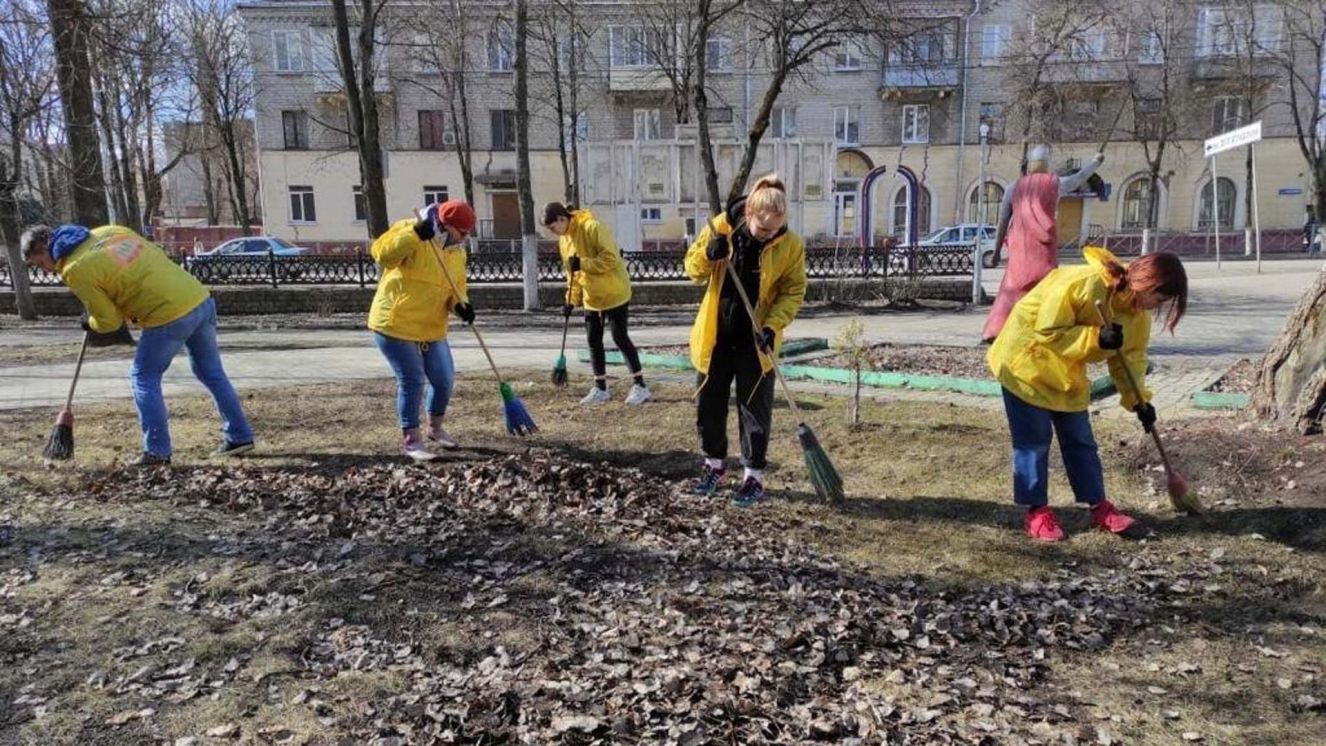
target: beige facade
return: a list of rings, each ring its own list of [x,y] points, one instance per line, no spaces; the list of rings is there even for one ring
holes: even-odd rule
[[[858,230],[860,178],[873,166],[887,167],[871,198],[875,236],[903,233],[907,202],[895,170],[906,165],[921,177],[926,194],[920,232],[978,219],[973,197],[984,173],[991,210],[1019,173],[1024,130],[1030,140],[1051,139],[1060,169],[1090,158],[1117,120],[1100,175],[1110,197],[1067,200],[1061,212],[1061,236],[1140,232],[1141,192],[1147,166],[1142,144],[1126,133],[1139,131],[1131,115],[1118,119],[1130,79],[1156,73],[1144,36],[1127,25],[1082,32],[1077,56],[1056,58],[1043,75],[1056,89],[1060,108],[1029,118],[1017,96],[1024,67],[1014,62],[1036,0],[1014,0],[971,14],[971,2],[916,3],[919,32],[903,39],[854,41],[851,54],[832,53],[782,93],[753,174],[777,169],[792,184],[795,227],[805,235],[845,241]],[[627,249],[690,234],[707,215],[691,125],[677,125],[669,85],[622,44],[639,26],[636,0],[585,2],[593,34],[580,77],[581,202],[609,224]],[[330,5],[316,0],[265,0],[241,5],[257,70],[257,129],[263,210],[269,232],[306,241],[363,241],[366,232],[355,211],[358,166],[343,132],[344,110],[326,49]],[[1263,228],[1297,228],[1311,189],[1309,176],[1282,107],[1273,106],[1275,81],[1262,70],[1249,107],[1229,100],[1222,47],[1209,39],[1207,7],[1184,4],[1183,85],[1191,94],[1161,170],[1159,230],[1185,232],[1208,229],[1212,206],[1200,196],[1212,177],[1200,143],[1217,129],[1254,116],[1264,120],[1266,139],[1258,145],[1258,213]],[[450,103],[439,95],[440,81],[419,61],[417,34],[392,27],[380,75],[389,210],[401,217],[444,190],[449,197],[464,196],[458,160],[449,140]],[[511,235],[518,230],[509,124],[513,82],[500,30],[504,3],[468,3],[466,97],[474,145],[475,205],[484,235]],[[746,24],[721,29],[708,90],[718,132],[715,154],[724,191],[741,150],[740,143],[768,82],[763,53]],[[534,68],[531,75],[532,108],[531,159],[536,203],[561,198],[564,190],[548,71]],[[1220,160],[1222,224],[1235,231],[1250,223],[1243,155],[1235,151]],[[980,123],[991,125],[990,146],[981,148]],[[1259,19],[1256,31],[1264,42],[1275,28]],[[408,16],[412,5],[400,2],[395,9]]]

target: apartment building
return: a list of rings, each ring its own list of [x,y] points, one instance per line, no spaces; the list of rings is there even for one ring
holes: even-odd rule
[[[1121,10],[1126,22],[1072,27],[1070,40],[1036,65],[1037,107],[1025,105],[1036,39],[1055,38],[1035,0],[999,2],[933,2],[898,5],[910,14],[885,32],[847,39],[786,87],[756,160],[755,174],[776,169],[789,181],[794,226],[804,234],[842,240],[857,233],[861,180],[878,165],[889,169],[870,197],[874,236],[906,231],[910,196],[895,171],[905,165],[921,179],[917,208],[920,232],[989,215],[1020,172],[1024,137],[1053,142],[1057,167],[1067,169],[1104,147],[1107,160],[1089,191],[1063,201],[1060,237],[1084,236],[1092,230],[1139,232],[1147,220],[1147,154],[1156,148],[1145,121],[1155,101],[1137,94],[1139,83],[1163,70],[1185,94],[1183,110],[1162,112],[1180,127],[1166,139],[1156,214],[1161,231],[1208,230],[1217,211],[1222,229],[1237,230],[1250,222],[1249,188],[1238,152],[1222,161],[1215,190],[1201,140],[1254,118],[1263,121],[1266,140],[1258,146],[1258,209],[1263,228],[1300,226],[1311,183],[1284,106],[1276,106],[1277,75],[1262,57],[1278,43],[1281,18],[1273,3],[1244,18],[1198,3],[1178,3],[1173,14],[1182,27],[1159,35]],[[691,234],[708,215],[693,123],[677,123],[670,81],[651,64],[636,0],[581,1],[591,34],[580,65],[575,125],[560,126],[551,107],[554,82],[546,69],[531,70],[531,169],[536,202],[562,198],[565,185],[557,142],[574,136],[579,153],[580,201],[612,226],[627,249]],[[364,230],[357,161],[345,132],[345,108],[331,48],[330,4],[319,0],[264,0],[242,4],[258,81],[256,128],[263,211],[269,232],[304,241],[363,240]],[[384,39],[378,74],[389,210],[400,217],[430,200],[464,195],[451,121],[452,109],[419,35],[403,21]],[[517,235],[512,44],[507,3],[467,2],[465,86],[472,142],[476,205],[483,233],[497,237]],[[726,186],[743,151],[744,135],[768,84],[767,52],[745,23],[733,22],[710,39],[708,87],[720,183]],[[414,11],[403,2],[396,10],[405,19]]]

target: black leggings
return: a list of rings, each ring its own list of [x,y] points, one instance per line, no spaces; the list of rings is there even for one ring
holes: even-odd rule
[[[602,388],[606,387],[606,352],[603,342],[605,322],[610,326],[613,340],[616,346],[622,353],[637,384],[643,385],[643,377],[637,349],[629,337],[628,328],[629,303],[604,311],[586,310],[585,319],[588,345],[590,349],[592,367],[597,387]]]

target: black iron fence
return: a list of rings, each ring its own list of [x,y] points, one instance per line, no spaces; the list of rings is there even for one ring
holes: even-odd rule
[[[205,284],[244,286],[339,285],[371,286],[377,282],[380,268],[362,248],[353,254],[325,255],[184,257],[175,260]],[[812,278],[874,278],[972,275],[973,269],[973,247],[946,245],[913,248],[903,247],[809,246],[806,250],[807,275]],[[521,282],[523,275],[523,257],[515,251],[480,250],[471,252],[466,266],[469,283]],[[627,252],[624,256],[629,276],[635,281],[687,280],[684,267],[685,252],[676,250]],[[562,263],[556,254],[542,253],[537,258],[540,282],[562,282],[566,280]],[[61,284],[56,275],[29,267],[29,280],[33,286],[53,286]],[[0,262],[0,287],[13,286],[7,263]]]

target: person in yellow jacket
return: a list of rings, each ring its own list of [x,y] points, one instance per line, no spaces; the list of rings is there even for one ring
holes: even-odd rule
[[[438,455],[429,449],[421,431],[419,409],[427,381],[428,439],[447,449],[459,446],[444,428],[444,419],[454,383],[454,363],[447,339],[449,313],[454,312],[464,323],[472,323],[476,314],[466,298],[466,256],[463,244],[477,222],[472,208],[461,199],[428,205],[417,219],[401,219],[373,242],[370,252],[382,272],[368,317],[368,327],[397,379],[397,414],[403,434],[401,447],[403,454],[417,461],[429,461]]]
[[[693,492],[712,496],[721,486],[727,453],[727,417],[730,392],[735,382],[744,476],[732,502],[745,508],[764,498],[763,480],[772,416],[774,385],[772,362],[780,350],[784,329],[793,321],[803,302],[807,284],[803,239],[787,227],[788,206],[785,186],[773,173],[758,180],[748,195],[738,200],[704,228],[686,254],[685,269],[692,281],[708,284],[690,336],[690,357],[698,375],[697,428],[705,461]],[[725,267],[730,262],[754,308],[757,324],[753,325]]]
[[[1090,393],[1086,364],[1107,361],[1125,408],[1133,411],[1149,432],[1157,417],[1144,381],[1153,312],[1164,311],[1164,327],[1172,332],[1186,310],[1188,289],[1185,269],[1177,256],[1164,252],[1146,255],[1126,264],[1104,249],[1087,247],[1085,265],[1053,269],[1018,303],[986,356],[991,370],[1001,385],[1013,446],[1014,502],[1027,507],[1025,526],[1029,536],[1042,541],[1060,541],[1065,533],[1047,503],[1048,454],[1053,433],[1057,433],[1065,467],[1076,501],[1088,504],[1093,527],[1121,534],[1134,523],[1106,498],[1102,468],[1088,413]],[[1142,398],[1135,397],[1125,374],[1125,364],[1138,384]],[[1104,325],[1096,303],[1100,302],[1113,322]]]
[[[120,334],[132,344],[125,323],[133,323],[142,330],[130,373],[132,392],[142,432],[142,453],[132,464],[146,466],[169,465],[172,455],[168,413],[162,394],[161,379],[181,347],[187,349],[193,373],[210,392],[223,421],[223,442],[212,455],[235,456],[253,450],[253,434],[237,395],[224,370],[218,348],[216,305],[205,286],[169,258],[159,247],[128,228],[112,225],[89,229],[80,225],[63,225],[53,230],[45,226],[30,226],[21,238],[21,251],[27,263],[58,274],[86,308],[85,330],[94,335]]]
[[[567,290],[562,310],[564,318],[569,318],[575,307],[584,306],[587,336],[595,382],[590,391],[580,402],[585,405],[604,404],[611,399],[607,391],[606,356],[603,340],[605,324],[610,327],[614,342],[625,358],[634,382],[624,402],[631,405],[643,404],[652,397],[645,381],[637,350],[629,336],[628,325],[631,286],[625,264],[609,230],[587,210],[571,208],[558,202],[550,202],[544,208],[543,225],[558,237],[558,248],[567,276]]]

